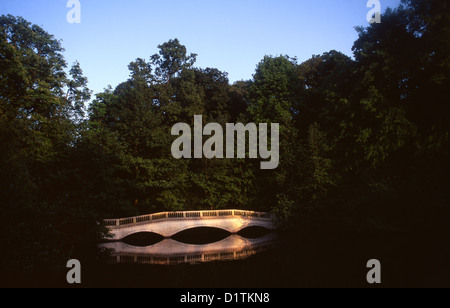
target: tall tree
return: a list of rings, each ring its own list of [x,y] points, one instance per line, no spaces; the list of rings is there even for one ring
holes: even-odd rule
[[[66,63],[62,54],[63,50],[59,41],[39,27],[28,22],[22,18],[9,15],[0,17],[0,146],[2,150],[0,156],[0,183],[3,188],[0,194],[0,211],[3,217],[9,217],[2,226],[1,241],[9,256],[1,262],[1,276],[14,277],[14,271],[22,271],[30,275],[44,271],[61,270],[76,247],[86,239],[84,231],[89,232],[91,241],[98,236],[95,222],[96,218],[91,211],[80,209],[85,206],[72,201],[72,193],[76,188],[75,182],[76,171],[70,168],[70,158],[79,138],[78,131],[84,105],[88,100],[90,92],[87,88],[87,81],[83,75],[79,65],[75,64],[70,72],[72,79],[67,77],[65,71]],[[69,227],[77,222],[81,222],[82,228],[80,233],[74,234]],[[29,260],[30,254],[35,259]],[[77,120],[75,114],[81,115]]]
[[[196,61],[197,55],[192,53],[189,55],[187,55],[187,50],[185,46],[181,44],[178,39],[173,39],[163,44],[158,46],[160,50],[158,54],[154,54],[151,58],[152,60],[152,64],[156,67],[155,72],[156,76],[158,76],[160,80],[166,83],[170,83],[171,79],[176,76],[184,69],[192,67]]]

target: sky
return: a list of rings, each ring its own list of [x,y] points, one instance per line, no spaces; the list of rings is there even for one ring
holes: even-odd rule
[[[298,58],[300,63],[316,55],[332,50],[337,50],[349,56],[353,55],[351,49],[357,37],[355,26],[368,26],[367,13],[372,9],[367,7],[368,0],[101,0],[79,0],[81,7],[81,23],[68,23],[67,15],[71,8],[67,8],[68,0],[0,0],[0,15],[9,14],[22,17],[32,23],[40,26],[57,39],[62,41],[62,45],[65,49],[64,55],[70,67],[74,61],[79,61],[85,75],[89,81],[89,88],[98,94],[109,85],[114,87],[129,78],[128,64],[138,58],[149,60],[152,55],[158,52],[157,46],[177,37],[189,52],[198,54],[196,67],[204,68],[211,67],[227,73],[231,83],[241,80],[251,79],[259,62],[267,55],[287,55]],[[396,8],[401,0],[380,0],[382,12],[388,7]]]

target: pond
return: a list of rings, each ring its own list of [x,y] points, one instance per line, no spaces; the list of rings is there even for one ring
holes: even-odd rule
[[[446,263],[448,254],[443,254],[441,247],[432,241],[404,234],[378,231],[374,232],[329,228],[322,229],[312,228],[299,228],[286,232],[273,233],[259,229],[244,230],[235,235],[217,230],[200,228],[179,234],[170,238],[161,238],[152,234],[141,234],[134,238],[126,238],[123,242],[102,243],[98,246],[109,251],[94,261],[82,260],[82,287],[131,287],[154,288],[283,288],[312,287],[371,287],[366,279],[369,270],[366,265],[370,259],[378,259],[381,263],[382,287],[410,287],[439,285],[447,281],[449,273],[441,270]]]

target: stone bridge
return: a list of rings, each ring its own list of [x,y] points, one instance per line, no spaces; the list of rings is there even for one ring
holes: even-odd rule
[[[214,211],[199,211],[177,212],[167,212],[141,216],[118,219],[110,219],[104,220],[104,224],[110,231],[111,237],[107,239],[114,241],[119,241],[131,235],[138,233],[149,232],[158,234],[163,236],[169,238],[178,233],[190,229],[202,227],[208,227],[222,229],[232,233],[236,233],[248,227],[262,227],[271,230],[276,229],[275,217],[274,214],[239,210],[218,210]]]

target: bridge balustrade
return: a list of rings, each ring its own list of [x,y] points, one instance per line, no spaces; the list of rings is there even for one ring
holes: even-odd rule
[[[251,211],[237,210],[214,210],[212,211],[195,211],[173,212],[166,212],[140,216],[127,218],[115,219],[106,219],[103,221],[103,225],[111,228],[127,226],[135,224],[149,223],[153,221],[156,221],[168,219],[172,220],[177,219],[199,219],[203,218],[226,217],[246,217],[256,219],[270,220],[274,218],[273,214],[269,213],[255,212]]]

